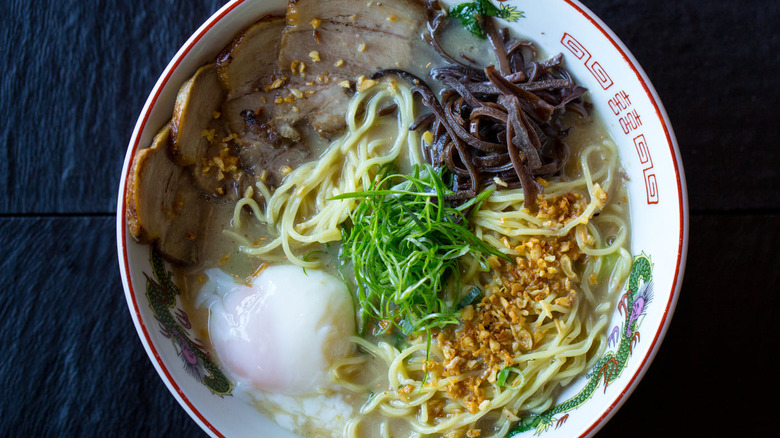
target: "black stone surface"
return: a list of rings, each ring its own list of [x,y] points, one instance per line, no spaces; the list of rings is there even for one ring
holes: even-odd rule
[[[0,237],[0,436],[102,436],[119,437],[206,436],[176,403],[154,371],[135,332],[125,302],[117,267],[114,211],[122,161],[136,117],[159,74],[187,37],[223,3],[218,1],[168,0],[137,2],[84,0],[36,1],[4,0],[0,22]],[[780,68],[780,3],[775,1],[669,0],[589,0],[584,2],[624,41],[650,77],[669,114],[678,139],[687,176],[691,211],[690,246],[683,290],[667,336],[653,364],[631,397],[597,436],[772,436],[775,420],[771,402],[777,395],[776,361],[778,292],[780,288],[780,206],[778,92],[776,76]]]

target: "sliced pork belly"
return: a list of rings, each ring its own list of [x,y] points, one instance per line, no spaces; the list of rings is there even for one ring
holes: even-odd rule
[[[275,70],[275,62],[280,36],[285,25],[285,18],[269,16],[262,19],[236,37],[218,56],[216,61],[218,78],[226,93],[226,100],[229,101],[262,89],[265,84],[270,82]]]
[[[314,0],[299,0],[288,3],[287,26],[282,35],[277,63],[279,71],[288,78],[287,86],[278,95],[285,100],[274,108],[273,118],[281,135],[291,138],[297,138],[296,123],[305,119],[319,132],[325,136],[345,128],[344,115],[353,90],[344,86],[346,81],[352,84],[359,76],[369,76],[379,69],[404,68],[412,63],[413,51],[411,41],[420,37],[426,18],[426,8],[421,2],[413,0],[401,0],[389,2],[358,0],[338,0],[334,2],[322,2]]]
[[[209,128],[224,99],[224,92],[219,82],[215,64],[210,64],[200,68],[191,78],[182,85],[177,96],[171,126],[172,141],[171,146],[171,154],[176,163],[185,166],[197,163],[211,144],[204,134],[204,130]]]
[[[285,143],[278,147],[258,140],[250,135],[236,140],[240,161],[244,165],[243,170],[259,179],[263,180],[265,184],[273,188],[278,187],[285,175],[302,163],[311,159],[308,149]]]
[[[173,162],[168,155],[168,146],[171,139],[170,127],[166,125],[156,136],[150,148],[139,151],[134,159],[127,184],[127,204],[126,215],[131,235],[142,243],[154,243],[160,251],[167,259],[183,263],[195,263],[198,258],[196,239],[199,231],[200,219],[204,209],[204,200],[193,184],[186,170]]]
[[[285,26],[285,18],[281,16],[269,16],[262,19],[240,34],[226,47],[221,51],[217,58],[217,75],[225,93],[225,100],[222,104],[221,114],[229,132],[239,135],[245,134],[246,128],[241,115],[243,111],[249,110],[261,117],[266,116],[270,111],[276,93],[271,87],[276,77],[276,58],[282,31]],[[284,81],[280,79],[276,85],[281,86]]]
[[[346,110],[354,93],[351,86],[343,87],[338,84],[349,80],[334,75],[333,80],[329,79],[327,83],[306,85],[293,82],[290,88],[294,91],[283,90],[285,100],[274,105],[272,112],[272,118],[275,128],[280,135],[298,143],[302,137],[301,130],[307,128],[300,125],[300,121],[304,120],[308,121],[312,128],[324,137],[330,137],[343,131],[346,126],[345,119]]]
[[[287,79],[276,70],[279,45],[285,23],[285,17],[266,17],[235,38],[218,56],[217,69],[219,79],[226,93],[226,99],[222,105],[220,121],[226,134],[234,138],[229,143],[231,151],[239,157],[239,170],[253,178],[244,178],[244,182],[261,177],[269,185],[276,186],[280,183],[283,175],[309,157],[309,150],[306,141],[293,142],[279,135],[275,127],[269,121],[278,96],[284,93]],[[240,173],[237,179],[242,183]]]
[[[329,23],[362,28],[362,29],[381,32],[393,36],[419,37],[418,30],[426,18],[426,8],[423,0],[392,0],[388,1],[356,0],[330,0],[326,2],[314,0],[291,0],[288,4],[287,16],[287,26],[305,26],[297,29],[304,30],[306,26],[311,26],[313,20],[319,20],[323,23]]]
[[[250,111],[260,117],[267,118],[273,107],[274,96],[270,93],[260,91],[249,93],[231,100],[224,102],[221,109],[221,118],[229,132],[240,136],[246,133],[248,129],[245,119],[242,115],[243,112]]]

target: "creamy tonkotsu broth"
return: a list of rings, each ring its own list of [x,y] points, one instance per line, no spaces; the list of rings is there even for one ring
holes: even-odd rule
[[[134,162],[129,190],[128,217],[134,237],[155,246],[173,266],[187,313],[202,341],[234,385],[231,395],[244,399],[286,429],[307,437],[504,437],[521,421],[554,406],[563,387],[591,370],[606,347],[608,317],[630,266],[628,200],[616,147],[562,60],[503,30],[502,19],[485,18],[486,40],[465,31],[456,14],[413,0],[373,2],[343,0],[322,5],[312,0],[299,0],[275,17],[266,17],[241,32],[223,52],[182,87],[172,121]],[[498,7],[506,19],[520,18]]]

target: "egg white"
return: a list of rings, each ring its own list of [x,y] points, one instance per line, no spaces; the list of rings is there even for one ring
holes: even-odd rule
[[[234,379],[260,391],[292,395],[314,394],[329,385],[328,369],[334,360],[348,354],[353,348],[349,338],[355,331],[354,311],[352,301],[346,286],[338,279],[320,270],[308,269],[304,272],[302,268],[290,265],[278,265],[267,268],[248,285],[236,282],[235,278],[216,268],[205,271],[209,279],[201,290],[196,302],[197,306],[209,306],[209,333],[211,344],[223,367]]]

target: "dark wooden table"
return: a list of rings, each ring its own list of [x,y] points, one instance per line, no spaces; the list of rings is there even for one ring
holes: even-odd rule
[[[170,58],[196,27],[222,5],[218,0],[173,0],[142,2],[79,0],[38,1],[4,0],[0,22],[0,121],[0,328],[0,388],[0,436],[205,436],[173,399],[149,362],[132,325],[119,278],[115,242],[116,193],[127,143],[143,102]],[[676,130],[686,172],[690,202],[690,246],[682,293],[669,331],[657,357],[635,392],[598,436],[763,436],[774,430],[776,412],[766,402],[777,395],[778,294],[780,290],[780,216],[778,86],[780,67],[780,2],[760,0],[586,0],[585,4],[607,23],[628,46],[653,81]]]

